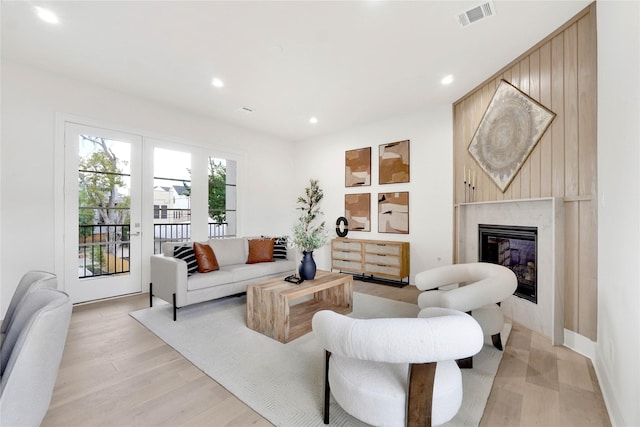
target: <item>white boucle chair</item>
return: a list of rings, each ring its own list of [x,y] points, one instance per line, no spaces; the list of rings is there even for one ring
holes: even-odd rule
[[[482,328],[484,335],[490,336],[495,347],[502,351],[502,345],[500,333],[504,326],[504,317],[499,304],[515,292],[517,285],[517,279],[514,273],[506,267],[490,263],[477,262],[471,263],[457,264],[435,268],[416,274],[415,279],[415,285],[419,290],[426,291],[418,295],[418,306],[422,309],[433,307],[440,307],[453,309],[469,313],[476,319]],[[444,286],[459,285],[445,289],[436,289]]]
[[[362,421],[375,426],[427,426],[443,424],[453,418],[461,406],[463,393],[461,373],[454,359],[472,356],[479,352],[483,344],[482,329],[470,315],[454,310],[435,309],[439,316],[433,316],[427,311],[428,318],[355,319],[326,310],[315,313],[312,322],[313,330],[325,351],[324,423],[328,425],[330,395],[348,413]]]

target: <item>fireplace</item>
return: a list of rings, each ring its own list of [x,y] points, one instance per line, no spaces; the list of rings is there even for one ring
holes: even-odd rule
[[[535,242],[537,247],[535,253],[536,259],[533,264],[536,282],[535,297],[536,303],[516,295],[511,296],[501,304],[505,316],[522,325],[545,336],[550,337],[554,345],[561,345],[564,341],[564,200],[560,198],[541,198],[537,199],[491,201],[459,204],[457,208],[457,263],[476,262],[480,260],[481,243],[479,239],[479,227],[488,224],[505,224],[512,228],[525,229],[536,228]],[[518,263],[522,265],[523,255],[520,250]],[[522,236],[516,235],[522,241]]]
[[[538,300],[537,285],[537,227],[496,225],[478,224],[478,259],[483,262],[488,262],[506,266],[514,272],[518,280],[518,284],[515,295],[536,304]]]

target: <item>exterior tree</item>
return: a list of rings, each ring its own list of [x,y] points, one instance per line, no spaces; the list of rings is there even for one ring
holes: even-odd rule
[[[209,215],[216,223],[222,223],[226,221],[226,165],[221,161],[216,162],[215,158],[209,158],[209,174],[208,197]]]
[[[209,158],[208,193],[208,216],[218,223],[222,223],[226,221],[226,167],[222,160],[218,161],[213,158]],[[190,197],[190,186],[187,182],[183,181],[183,185],[185,188],[185,194]]]
[[[88,206],[94,208],[99,216],[99,224],[121,224],[128,218],[128,210],[119,208],[129,208],[130,202],[129,198],[119,196],[117,189],[125,185],[120,166],[124,161],[118,159],[109,146],[104,138],[82,135],[83,140],[93,143],[95,150],[87,157],[81,159],[79,167],[80,171],[79,178],[80,191]]]
[[[82,141],[93,144],[93,149],[88,156],[81,158],[79,165],[79,196],[80,210],[79,221],[80,225],[119,225],[129,222],[129,214],[130,200],[129,196],[123,196],[118,193],[118,188],[125,185],[121,169],[126,163],[117,157],[106,140],[98,137],[82,135]],[[106,238],[110,242],[120,241],[123,237],[123,227],[109,227]],[[89,227],[82,227],[81,238],[94,233],[93,229]],[[119,249],[114,245],[107,245],[106,250],[110,253],[114,253]]]

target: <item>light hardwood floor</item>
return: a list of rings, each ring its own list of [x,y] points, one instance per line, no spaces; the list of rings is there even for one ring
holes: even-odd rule
[[[51,404],[42,426],[271,426],[269,422],[240,401],[128,315],[132,310],[148,307],[148,293],[74,307],[69,333]],[[547,339],[519,325],[514,324],[480,426],[610,426],[609,421],[591,362],[586,358],[563,347],[552,347]],[[414,286],[398,288],[355,281],[356,291],[407,302],[415,303],[418,292]]]

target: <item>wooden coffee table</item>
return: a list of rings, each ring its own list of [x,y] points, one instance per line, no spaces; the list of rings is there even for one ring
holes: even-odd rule
[[[308,280],[298,285],[292,284],[281,278],[247,286],[247,327],[284,343],[289,342],[311,331],[311,323],[313,315],[320,310],[329,309],[342,314],[349,314],[352,310],[352,298],[353,280],[351,275],[318,270],[314,280]]]

